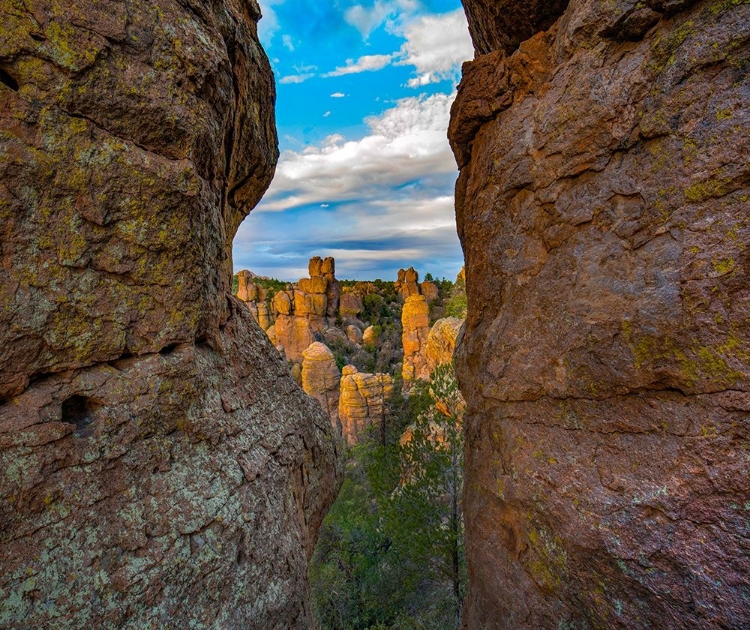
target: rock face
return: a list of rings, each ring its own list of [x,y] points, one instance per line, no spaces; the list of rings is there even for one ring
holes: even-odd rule
[[[409,383],[416,379],[426,379],[429,375],[425,354],[427,339],[430,331],[429,322],[429,306],[425,297],[418,294],[407,297],[402,310],[402,343],[404,355],[402,373],[405,388],[408,388]]]
[[[745,589],[750,568],[745,509],[750,490],[746,451],[750,405],[750,258],[748,221],[750,130],[750,5],[745,2],[572,1],[554,24],[536,12],[535,3],[464,0],[479,56],[467,65],[453,110],[450,137],[461,172],[457,187],[457,219],[466,260],[469,313],[458,355],[459,381],[468,403],[465,502],[470,583],[464,619],[468,628],[617,627],[621,628],[746,627],[750,614]],[[508,29],[500,14],[522,18],[523,30]]]
[[[457,339],[464,320],[453,317],[439,319],[430,330],[427,339],[424,350],[427,375],[431,374],[437,366],[450,363],[453,359],[455,351]]]
[[[305,392],[317,399],[330,418],[333,427],[338,435],[342,435],[341,423],[338,416],[339,400],[339,389],[341,374],[336,364],[334,356],[330,349],[323,343],[315,342],[310,345],[303,353],[301,377],[302,386]]]
[[[256,38],[257,3],[192,0],[189,7],[167,0],[57,3],[44,1],[0,4],[0,265],[0,626],[21,628],[154,627],[286,628],[312,626],[305,575],[319,525],[337,489],[342,469],[328,418],[293,382],[278,354],[238,300],[230,297],[231,243],[239,223],[267,188],[277,159],[271,68]]]
[[[366,429],[373,424],[380,425],[383,421],[386,411],[386,405],[394,390],[393,379],[389,374],[373,374],[359,373],[355,366],[349,365],[344,367],[340,385],[339,414],[343,435],[349,445],[357,444],[365,435]]]

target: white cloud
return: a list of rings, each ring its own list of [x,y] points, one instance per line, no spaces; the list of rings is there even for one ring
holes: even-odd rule
[[[333,77],[370,71],[374,71],[379,70],[390,64],[392,60],[392,55],[384,54],[379,54],[375,55],[365,55],[356,60],[348,59],[345,66],[336,68],[335,70],[323,75],[325,77]]]
[[[279,27],[278,18],[273,7],[284,3],[284,0],[258,0],[261,8],[262,19],[258,22],[258,32],[260,40],[265,46],[269,46],[274,34],[278,31]]]
[[[343,98],[347,95],[341,92],[335,92],[335,93],[330,94],[331,98]]]
[[[456,168],[446,137],[450,107],[454,95],[437,94],[427,97],[410,97],[399,101],[380,116],[366,119],[371,132],[359,141],[347,141],[340,135],[329,136],[318,146],[307,147],[301,151],[285,151],[282,155],[271,187],[258,208],[259,211],[280,211],[303,205],[369,199],[375,206],[390,191],[418,181],[421,192],[431,188],[443,190],[452,186]],[[394,199],[401,195],[407,200],[415,195],[413,191],[399,190]]]
[[[344,18],[346,22],[357,29],[365,40],[368,38],[372,31],[382,24],[388,16],[394,12],[397,8],[395,2],[385,2],[381,0],[377,0],[371,8],[365,7],[361,5],[355,5],[347,9],[344,14]]]
[[[279,83],[284,84],[298,84],[308,80],[309,79],[315,77],[315,73],[302,73],[304,74],[292,75],[288,75],[279,79]]]
[[[396,65],[413,65],[419,75],[408,82],[409,87],[418,87],[458,76],[461,63],[473,58],[474,52],[465,15],[462,8],[452,12],[440,15],[428,15],[417,18],[403,26],[403,35],[407,41],[402,45]]]
[[[282,37],[282,42],[285,47],[292,53],[295,49],[291,35],[285,34]]]
[[[326,111],[323,115],[324,118],[328,118],[331,114],[331,111],[329,110],[330,111]]]

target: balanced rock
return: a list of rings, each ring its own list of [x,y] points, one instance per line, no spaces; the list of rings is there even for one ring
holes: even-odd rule
[[[397,280],[394,284],[397,291],[404,300],[411,296],[420,294],[420,288],[418,283],[419,275],[417,271],[412,267],[405,270],[401,268],[398,272]]]
[[[339,414],[343,435],[349,445],[354,445],[358,443],[364,438],[367,428],[374,424],[379,425],[384,422],[387,409],[387,402],[393,392],[393,378],[387,374],[372,374],[358,373],[356,366],[348,365],[343,370],[340,385]]]
[[[343,432],[339,418],[339,390],[341,374],[336,364],[334,356],[330,349],[323,343],[315,342],[310,345],[303,353],[301,376],[302,387],[305,392],[319,401],[339,436]]]
[[[747,522],[750,385],[750,227],[747,218],[750,193],[750,5],[746,2],[633,0],[568,2],[464,0],[478,58],[466,64],[451,115],[450,138],[461,172],[456,187],[456,215],[466,258],[469,313],[457,355],[458,377],[468,405],[464,500],[470,581],[463,620],[468,628],[745,628],[750,618],[747,586],[750,569]]]

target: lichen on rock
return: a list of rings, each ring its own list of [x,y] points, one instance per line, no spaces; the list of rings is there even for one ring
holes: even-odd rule
[[[287,366],[240,302],[230,296],[232,240],[239,224],[269,186],[278,155],[273,113],[273,73],[257,38],[257,2],[155,1],[1,3],[0,81],[0,458],[0,627],[167,627],[277,628],[310,627],[306,571],[319,526],[341,479],[341,452],[325,413],[289,378]]]
[[[551,21],[536,15],[541,3],[464,1],[478,56],[464,68],[450,123],[450,139],[461,171],[456,190],[457,223],[466,259],[468,317],[456,357],[459,382],[468,404],[465,506],[470,583],[464,616],[467,628],[618,627],[743,627],[749,617],[743,578],[750,572],[742,513],[750,489],[743,443],[748,439],[747,413],[750,408],[750,312],[747,203],[750,178],[750,110],[746,108],[750,57],[750,4],[744,1],[561,2]]]

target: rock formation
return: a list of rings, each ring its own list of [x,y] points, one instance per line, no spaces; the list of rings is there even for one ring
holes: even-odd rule
[[[302,387],[306,393],[317,399],[330,418],[333,427],[338,435],[342,435],[342,430],[338,412],[339,404],[339,390],[341,374],[336,364],[333,353],[324,343],[316,342],[310,345],[303,353],[301,376]]]
[[[434,282],[425,281],[419,284],[420,293],[425,296],[428,302],[431,302],[439,298],[439,291],[438,287]]]
[[[386,403],[393,393],[393,380],[391,376],[386,374],[371,374],[359,373],[355,366],[349,365],[344,367],[340,385],[339,416],[343,435],[349,445],[357,444],[364,436],[366,430],[370,425],[382,423],[386,413]]]
[[[156,1],[54,2],[0,4],[0,262],[0,626],[23,628],[184,627],[269,628],[311,627],[306,572],[319,525],[336,492],[341,469],[329,422],[319,407],[295,385],[275,350],[239,301],[231,297],[231,243],[238,226],[269,184],[278,154],[273,119],[274,86],[271,68],[256,36],[257,3],[228,0]]]
[[[348,321],[357,319],[361,312],[364,310],[363,301],[359,295],[351,293],[344,293],[340,298],[340,311],[341,317]]]
[[[395,288],[404,300],[411,296],[420,294],[420,287],[418,283],[419,278],[419,274],[412,266],[407,269],[399,269],[397,279],[395,283]]]
[[[434,371],[437,366],[450,363],[453,359],[458,335],[464,320],[453,317],[448,317],[436,321],[429,332],[425,346],[423,350],[425,367],[428,376]]]
[[[402,373],[405,390],[409,388],[409,384],[416,379],[426,379],[429,375],[425,353],[428,336],[430,331],[429,322],[429,306],[425,297],[418,294],[407,297],[402,310],[402,343],[404,355]]]
[[[335,277],[335,262],[333,258],[314,257],[309,262],[309,278],[300,279],[298,283],[288,286],[287,290],[278,292],[274,295],[269,308],[269,318],[274,324],[265,327],[274,344],[282,350],[288,360],[298,363],[302,361],[302,354],[316,338],[316,334],[323,334],[332,324],[339,311],[340,286]]]
[[[744,1],[540,2],[464,0],[478,57],[466,65],[452,114],[450,138],[461,173],[455,192],[458,227],[466,259],[469,313],[457,363],[460,383],[468,404],[465,503],[470,583],[464,618],[467,628],[740,628],[748,625],[747,577],[750,573],[746,523],[748,413],[750,409],[750,261],[748,212],[750,155],[750,4]]]

